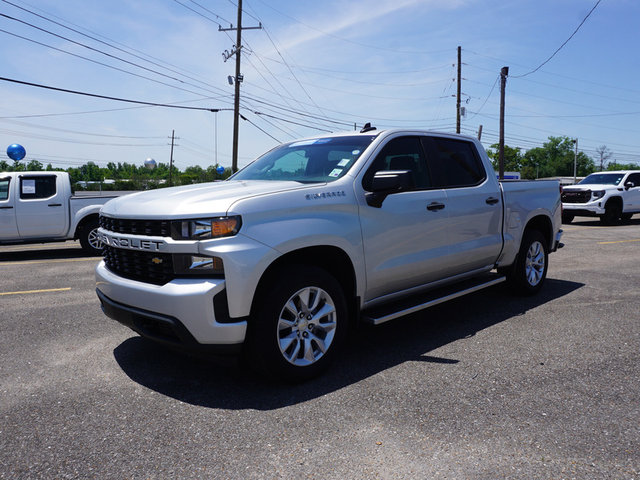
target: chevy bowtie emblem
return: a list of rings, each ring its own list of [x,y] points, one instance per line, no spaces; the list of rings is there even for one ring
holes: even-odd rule
[[[151,259],[152,263],[158,265],[164,262],[163,261],[161,258],[155,257]]]

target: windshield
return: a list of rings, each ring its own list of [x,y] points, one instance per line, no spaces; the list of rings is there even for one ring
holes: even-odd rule
[[[294,142],[282,145],[268,152],[230,178],[236,180],[290,180],[304,183],[331,182],[345,175],[362,153],[371,143],[376,136],[368,135],[327,137]]]
[[[588,176],[578,183],[580,184],[587,185],[599,184],[606,185],[618,185],[622,180],[625,174],[623,173],[596,173]]]

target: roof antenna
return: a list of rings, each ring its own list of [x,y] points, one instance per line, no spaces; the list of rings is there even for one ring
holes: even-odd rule
[[[360,131],[360,133],[365,133],[371,131],[376,130],[376,127],[372,127],[370,122],[367,122],[364,126]]]

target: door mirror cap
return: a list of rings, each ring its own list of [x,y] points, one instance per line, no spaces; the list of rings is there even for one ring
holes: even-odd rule
[[[628,190],[631,188],[635,187],[635,183],[631,181],[629,181],[625,183],[625,187],[627,191]]]
[[[391,170],[389,171],[380,171],[376,172],[372,180],[371,187],[371,191],[366,193],[366,200],[368,205],[373,207],[380,208],[388,195],[410,190],[415,187],[411,170]]]

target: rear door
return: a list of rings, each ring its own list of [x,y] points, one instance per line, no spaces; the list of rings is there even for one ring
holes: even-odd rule
[[[471,141],[456,138],[429,136],[422,139],[435,185],[444,189],[446,193],[446,209],[449,218],[448,235],[450,248],[449,257],[453,274],[461,274],[480,269],[488,269],[492,268],[502,248],[502,233],[503,203],[497,180],[488,176],[495,174],[486,172],[476,147]]]
[[[14,199],[15,195],[13,193],[15,179],[10,176],[0,176],[0,240],[11,240],[19,238],[16,221],[14,203]]]
[[[437,206],[444,206],[446,199],[444,191],[433,186],[418,136],[400,136],[389,140],[376,157],[365,173],[361,183],[364,191],[369,191],[374,172],[390,170],[411,170],[415,185],[415,190],[388,195],[379,209],[365,204],[360,207],[360,214],[367,279],[367,293],[365,301],[428,283],[446,276],[448,245],[447,232],[448,210]]]
[[[62,183],[62,177],[54,175],[35,175],[25,174],[18,177],[18,197],[16,201],[16,216],[18,231],[21,238],[35,238],[44,237],[48,238],[65,236],[69,228],[68,211],[68,203]]]

